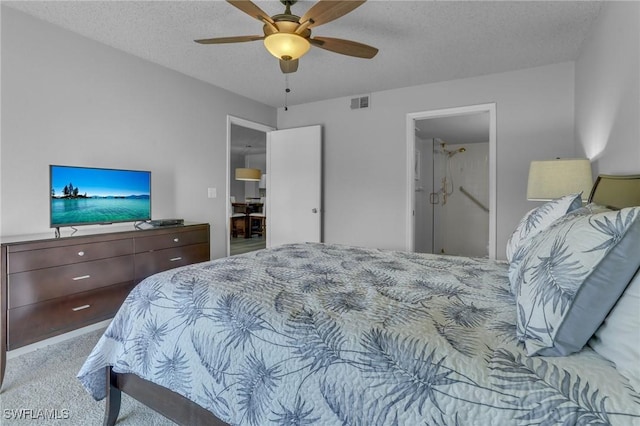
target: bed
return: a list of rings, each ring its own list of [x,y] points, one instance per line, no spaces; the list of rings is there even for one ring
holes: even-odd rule
[[[618,343],[637,333],[637,312],[632,314],[640,284],[640,209],[631,208],[640,193],[640,177],[599,176],[590,198],[599,201],[580,208],[573,200],[549,203],[528,212],[510,240],[509,261],[411,253],[329,244],[292,244],[175,269],[147,278],[132,291],[77,375],[83,385],[96,400],[107,398],[105,425],[116,422],[123,391],[180,424],[239,425],[291,424],[302,425],[378,425],[591,424],[636,425],[640,423],[640,390],[637,379],[637,343],[618,354]],[[595,241],[596,247],[578,250],[597,266],[583,265],[587,272],[558,243],[558,234],[569,244],[574,233],[602,232],[616,235]],[[561,259],[563,264],[550,269],[566,273],[564,280],[553,276],[561,291],[540,291],[540,275],[549,269],[540,259]],[[597,302],[583,299],[594,290]],[[605,280],[607,292],[596,293]],[[560,310],[560,322],[551,323]],[[579,289],[567,290],[580,280]],[[546,249],[557,256],[542,256]]]

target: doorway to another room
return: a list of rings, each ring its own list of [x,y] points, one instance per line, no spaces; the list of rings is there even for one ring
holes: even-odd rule
[[[409,114],[407,120],[408,166],[408,188],[407,249],[415,252],[495,258],[495,104],[473,106]]]
[[[227,235],[227,254],[233,255],[285,244],[322,241],[322,135],[321,126],[317,125],[278,130],[262,124],[228,116],[227,125]]]
[[[228,218],[228,245],[227,254],[234,255],[249,252],[265,248],[266,242],[267,168],[266,153],[266,146],[267,132],[273,130],[271,127],[229,116],[228,121]]]

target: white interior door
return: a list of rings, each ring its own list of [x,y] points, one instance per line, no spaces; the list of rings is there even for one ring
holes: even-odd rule
[[[273,247],[284,244],[303,242],[321,242],[322,207],[321,202],[322,170],[321,125],[272,131],[267,134],[267,166],[268,174],[266,208],[267,213],[266,246]]]

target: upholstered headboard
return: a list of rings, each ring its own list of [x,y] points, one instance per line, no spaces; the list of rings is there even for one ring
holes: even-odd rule
[[[595,182],[588,201],[607,207],[617,209],[633,206],[640,206],[640,175],[599,175]]]

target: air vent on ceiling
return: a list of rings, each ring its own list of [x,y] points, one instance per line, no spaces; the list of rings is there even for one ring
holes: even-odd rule
[[[353,98],[352,97],[350,107],[351,105],[351,109],[356,109],[369,108],[370,103],[369,101],[369,97],[368,95],[360,97]]]

